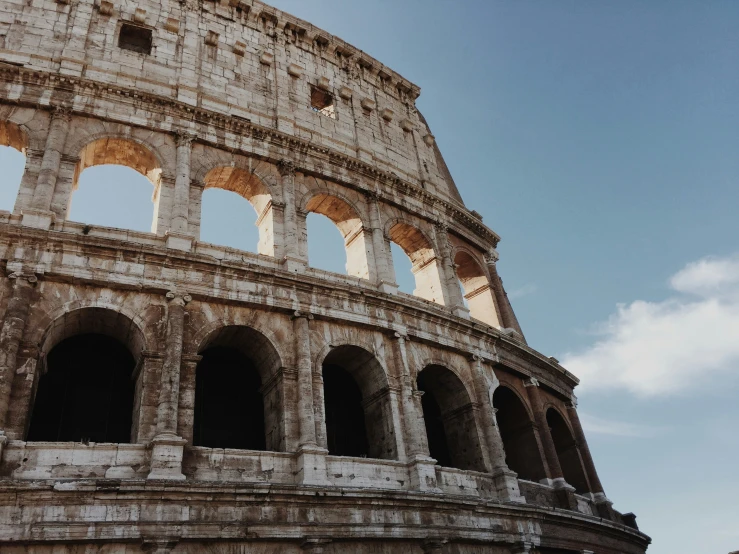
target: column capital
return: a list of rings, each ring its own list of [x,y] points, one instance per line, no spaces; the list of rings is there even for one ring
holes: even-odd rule
[[[171,290],[165,294],[167,300],[176,305],[184,306],[192,301],[192,297],[187,293],[183,291]]]
[[[281,159],[277,164],[277,168],[279,172],[282,177],[293,177],[296,171],[296,167],[293,161],[285,159]]]
[[[72,110],[69,106],[55,106],[52,113],[52,120],[58,120],[64,122],[68,122],[71,120]]]
[[[177,130],[174,135],[176,146],[189,146],[197,139],[197,135],[191,132],[182,130]]]
[[[310,321],[314,320],[315,318],[313,314],[309,312],[303,312],[295,310],[291,317],[291,320],[295,320],[299,319],[304,318]]]
[[[531,378],[524,380],[524,386],[527,387],[540,387],[540,383],[539,382],[535,377],[531,377]]]
[[[486,264],[490,266],[494,266],[499,260],[499,254],[495,248],[491,248],[489,251],[484,254],[484,260]]]
[[[363,195],[365,196],[368,201],[376,203],[380,201],[380,195],[378,191],[370,189],[367,189],[362,191]]]
[[[391,331],[390,336],[390,338],[397,340],[400,342],[404,342],[410,339],[406,332],[398,331]]]
[[[447,234],[449,229],[449,225],[445,222],[437,221],[438,222],[434,222],[434,226],[437,232],[443,234]]]

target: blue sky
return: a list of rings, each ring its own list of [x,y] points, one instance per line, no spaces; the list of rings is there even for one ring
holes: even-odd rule
[[[739,549],[739,479],[736,474],[739,446],[739,158],[735,152],[739,141],[739,3],[724,0],[682,2],[678,0],[595,2],[567,0],[401,0],[272,0],[274,5],[313,23],[363,49],[423,88],[418,105],[428,120],[466,202],[484,215],[485,222],[502,236],[500,270],[531,346],[560,359],[584,381],[577,391],[589,442],[607,494],[621,511],[635,511],[641,528],[655,539],[650,552],[658,554],[722,554]],[[73,203],[71,219],[148,230],[151,220],[151,184],[129,170],[99,166],[85,171]],[[208,191],[204,200],[203,239],[253,249],[256,242],[253,211],[247,202],[220,191]],[[337,230],[319,216],[310,217],[311,264],[343,272],[344,259]],[[0,159],[8,185],[0,187],[0,209],[11,207],[21,169],[18,156],[1,148]],[[115,198],[116,214],[100,209],[101,199]]]

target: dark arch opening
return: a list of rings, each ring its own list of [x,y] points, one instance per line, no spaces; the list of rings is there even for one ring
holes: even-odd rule
[[[497,411],[496,417],[504,447],[508,467],[517,474],[520,479],[538,482],[546,477],[541,455],[536,438],[533,424],[525,407],[519,397],[507,387],[502,386],[497,388],[493,397],[493,403]]]
[[[453,372],[442,366],[430,365],[418,375],[417,382],[418,390],[423,391],[422,405],[429,446],[429,453],[440,465],[465,470],[486,471],[484,463],[472,403],[462,382]]]
[[[397,451],[387,379],[383,368],[373,354],[360,347],[352,345],[342,345],[332,349],[323,362],[324,398],[327,444],[330,454],[385,459],[397,459]]]
[[[134,404],[134,384],[132,377],[136,363],[130,351],[116,339],[101,334],[84,334],[65,339],[51,350],[47,358],[47,373],[40,378],[27,439],[31,441],[95,442],[104,443],[129,443],[131,439],[132,416]]]
[[[222,448],[266,451],[266,442],[264,412],[264,401],[261,390],[261,379],[252,362],[238,349],[226,347],[213,347],[204,352],[197,368],[196,379],[194,430],[194,445],[212,448]]]
[[[562,416],[554,408],[550,408],[547,412],[546,416],[547,422],[550,428],[552,437],[565,481],[574,487],[578,493],[584,493],[589,492],[590,488],[583,467],[582,462],[577,444]]]
[[[340,456],[367,457],[369,453],[364,411],[362,407],[362,395],[358,385],[347,371],[336,365],[324,364],[323,369],[327,447],[330,454]]]

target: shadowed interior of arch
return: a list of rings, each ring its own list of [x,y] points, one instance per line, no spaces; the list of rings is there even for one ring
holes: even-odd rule
[[[390,227],[389,234],[390,241],[400,247],[411,262],[411,268],[415,281],[414,295],[439,304],[444,305],[444,301],[439,270],[440,269],[434,249],[430,242],[419,229],[406,223],[399,222]]]
[[[129,350],[119,341],[111,337],[99,334],[82,334],[64,340],[52,349],[47,358],[47,372],[40,378],[27,439],[33,441],[131,443],[132,414],[134,405],[134,384],[131,380],[136,361]]]
[[[503,443],[508,467],[517,474],[520,479],[538,482],[546,477],[541,455],[535,435],[533,422],[520,398],[510,389],[504,386],[499,386],[496,390],[493,397],[493,404],[497,411],[496,418]]]
[[[208,214],[204,216],[201,222],[201,238],[221,236],[217,231],[220,225],[212,226],[213,219],[218,217],[224,226],[230,219],[212,209],[209,199],[222,198],[227,198],[222,194],[211,195],[210,189],[218,189],[234,193],[247,201],[256,213],[257,218],[253,219],[247,210],[240,210],[236,218],[240,223],[233,227],[229,227],[228,234],[238,233],[245,221],[254,221],[259,237],[256,250],[252,247],[246,249],[264,255],[275,256],[274,233],[274,216],[272,206],[272,196],[267,186],[256,174],[245,169],[231,166],[213,168],[206,174],[205,179],[204,203],[203,208],[208,210]],[[249,238],[245,235],[233,237],[226,246],[240,248]],[[226,215],[233,217],[233,212],[237,209],[235,205]],[[245,203],[238,203],[239,207],[245,207]],[[206,192],[209,202],[205,204]]]
[[[584,493],[589,492],[588,482],[584,470],[577,444],[566,422],[559,412],[553,408],[548,408],[546,415],[546,419],[551,431],[552,437],[565,481],[574,487],[578,493]]]
[[[0,122],[0,166],[3,175],[2,184],[0,188],[0,209],[12,212],[14,207],[24,172],[26,160],[25,156],[28,145],[28,138],[19,126],[10,122]]]
[[[465,470],[485,471],[472,403],[462,382],[453,372],[443,366],[431,365],[420,372],[417,379],[418,390],[423,392],[422,405],[430,453],[431,457],[436,459],[439,465]]]
[[[342,345],[331,350],[323,362],[324,398],[327,447],[331,455],[377,458],[378,459],[397,459],[397,447],[393,425],[387,378],[381,365],[371,353],[361,347],[350,345]]]
[[[282,387],[281,363],[279,355],[266,337],[254,329],[244,326],[227,326],[214,331],[205,341],[200,351],[202,359],[197,365],[195,383],[195,403],[193,427],[193,445],[201,447],[242,449],[264,451],[284,451]]]
[[[488,278],[480,264],[468,252],[460,251],[456,254],[454,261],[458,278],[464,292],[465,303],[470,311],[470,315],[476,319],[495,327],[500,327],[499,320],[492,291],[489,284]]]
[[[82,149],[73,180],[73,191],[67,211],[67,219],[83,223],[148,232],[156,232],[158,222],[155,214],[158,210],[161,175],[162,170],[156,157],[146,148],[131,140],[116,138],[101,138],[90,143]]]
[[[369,241],[365,236],[365,230],[359,215],[349,203],[335,196],[324,193],[313,195],[306,205],[306,209],[309,213],[308,218],[308,231],[309,259],[312,266],[335,271],[338,267],[338,262],[329,262],[329,255],[339,259],[345,259],[345,274],[364,279],[370,279],[369,257],[367,250]],[[342,252],[338,257],[339,249],[334,246],[333,233],[328,232],[327,225],[321,225],[314,213],[323,216],[333,223],[338,230],[343,240]]]

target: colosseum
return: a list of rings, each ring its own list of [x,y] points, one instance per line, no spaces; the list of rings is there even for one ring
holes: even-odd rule
[[[576,378],[552,359],[528,347],[496,269],[498,236],[462,200],[427,123],[415,107],[420,88],[344,40],[256,0],[2,0],[0,10],[0,142],[25,154],[25,168],[13,212],[0,212],[0,241],[5,279],[0,280],[0,549],[4,553],[352,553],[365,554],[644,553],[650,541],[636,526],[634,515],[615,512],[601,485],[576,411]],[[154,215],[149,233],[70,222],[69,211],[82,171],[105,163],[131,167],[151,181]],[[200,242],[201,198],[209,187],[232,191],[250,202],[257,214],[258,254]],[[328,217],[345,237],[346,275],[319,270],[308,264],[306,218],[310,212]],[[393,242],[410,257],[416,287],[413,295],[399,292],[390,250]]]

